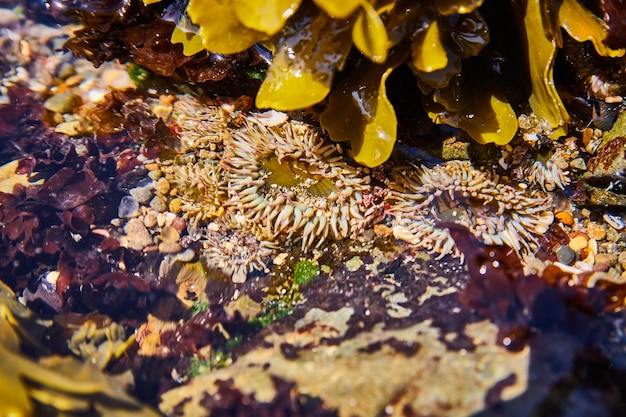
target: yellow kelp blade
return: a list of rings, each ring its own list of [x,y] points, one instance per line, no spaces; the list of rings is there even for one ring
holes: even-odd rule
[[[173,44],[177,43],[181,43],[183,46],[183,55],[190,56],[195,54],[205,49],[204,48],[202,38],[196,33],[186,31],[180,27],[176,26],[171,36],[171,41]]]
[[[318,9],[311,7],[306,10],[303,17],[289,21],[276,42],[276,51],[270,67],[256,97],[256,107],[286,111],[305,108],[320,102],[327,96],[330,90],[335,70],[342,67],[351,47],[350,26],[349,22],[333,19]]]
[[[616,50],[610,48],[603,42],[607,35],[607,26],[605,22],[597,17],[584,7],[576,0],[563,0],[560,5],[553,6],[557,9],[558,20],[560,24],[568,33],[571,37],[580,42],[588,41],[592,42],[599,55],[610,57],[622,57],[626,51],[622,49]]]
[[[429,73],[445,68],[448,64],[448,58],[446,50],[441,40],[441,36],[439,28],[439,24],[435,18],[430,23],[427,29],[414,40],[411,45],[412,66],[419,71]]]
[[[502,145],[511,141],[517,131],[518,125],[516,115],[502,91],[495,86],[485,83],[481,85],[480,91],[473,90],[466,106],[458,111],[447,111],[442,108],[437,111],[433,110],[428,111],[429,118],[438,124],[445,124],[462,129],[466,132],[477,142],[481,144],[492,143]],[[436,110],[438,103],[430,107]]]
[[[353,158],[359,163],[371,167],[379,166],[387,160],[390,156],[396,141],[397,131],[397,120],[394,108],[388,99],[386,93],[386,81],[394,68],[388,68],[381,77],[377,97],[377,105],[375,117],[366,124],[361,145],[358,149],[354,146],[356,142],[353,142]]]
[[[12,362],[12,356],[19,352],[19,339],[10,322],[14,320],[10,311],[5,305],[0,304],[0,385],[0,415],[5,416],[29,416],[33,415],[33,407],[25,391],[22,387],[22,383],[19,378],[19,374],[11,369],[7,369],[8,362]]]
[[[257,31],[266,33],[268,35],[274,35],[284,26],[288,18],[294,14],[300,5],[301,0],[234,0],[232,1],[238,20],[248,28]]]
[[[340,19],[344,19],[346,18],[356,11],[360,4],[367,0],[314,0],[314,2],[318,7],[326,12],[330,16],[334,18]]]
[[[231,0],[189,0],[187,12],[193,23],[201,28],[199,34],[202,39],[205,49],[211,52],[223,54],[233,54],[242,51],[267,38],[267,34],[249,28],[242,24],[237,16],[234,4]]]
[[[362,4],[362,8],[356,20],[352,29],[352,38],[355,45],[363,54],[373,62],[378,63],[383,63],[387,58],[387,53],[389,42],[385,26],[380,17],[372,5],[365,0]]]
[[[553,68],[557,47],[555,41],[546,36],[542,19],[541,6],[541,0],[526,0],[526,10],[518,10],[519,15],[524,16],[520,26],[523,37],[527,39],[524,52],[527,59],[532,91],[529,98],[529,103],[533,111],[545,126],[548,134],[554,140],[566,134],[570,118],[554,85],[553,76]]]
[[[384,66],[366,61],[362,62],[361,67],[334,89],[329,98],[329,105],[320,118],[321,126],[327,130],[332,140],[339,142],[350,140],[352,149],[352,155],[356,161],[369,167],[373,167],[383,164],[389,157],[395,144],[397,133],[397,121],[394,109],[387,97],[385,82],[395,67],[401,63],[407,55],[406,50],[392,52]]]
[[[435,5],[439,13],[443,15],[450,15],[455,13],[464,14],[471,13],[483,4],[483,0],[435,0]]]

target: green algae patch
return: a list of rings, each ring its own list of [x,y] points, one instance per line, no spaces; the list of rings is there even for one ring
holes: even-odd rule
[[[311,261],[306,260],[297,262],[294,266],[294,271],[293,275],[294,279],[294,284],[300,286],[310,282],[318,276],[320,271],[319,266],[315,263]]]

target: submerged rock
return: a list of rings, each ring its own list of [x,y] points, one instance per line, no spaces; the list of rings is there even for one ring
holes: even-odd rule
[[[605,206],[615,206],[626,207],[626,136],[620,136],[612,138],[602,146],[594,157],[589,160],[588,167],[588,171],[583,177],[587,187],[589,202],[594,205]]]

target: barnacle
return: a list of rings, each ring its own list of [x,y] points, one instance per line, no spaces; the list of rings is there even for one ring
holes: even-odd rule
[[[452,221],[463,225],[486,244],[506,245],[519,252],[533,252],[538,246],[536,236],[545,233],[554,218],[550,208],[550,198],[541,194],[527,195],[524,191],[499,182],[496,175],[474,168],[468,161],[451,161],[443,165],[437,166],[431,169],[424,167],[420,169],[401,170],[396,173],[389,198],[390,211],[395,217],[393,224],[394,235],[398,238],[442,256],[450,253],[460,255],[447,229],[438,228],[437,224],[441,222]]]
[[[216,268],[231,277],[234,283],[244,283],[248,274],[254,271],[265,271],[270,258],[277,246],[273,241],[259,238],[260,233],[257,226],[252,223],[241,214],[230,212],[204,228],[200,229],[202,246],[201,257],[209,268]]]
[[[314,131],[306,125],[292,121],[275,128],[269,128],[252,118],[248,118],[243,128],[233,133],[233,137],[227,141],[222,162],[227,173],[229,200],[228,204],[239,209],[253,222],[262,226],[270,238],[281,236],[288,238],[297,233],[301,235],[303,251],[310,248],[317,242],[317,247],[331,235],[335,240],[357,235],[367,223],[366,209],[362,203],[363,193],[369,190],[369,177],[364,175],[361,169],[354,168],[343,162],[334,145],[328,144]]]

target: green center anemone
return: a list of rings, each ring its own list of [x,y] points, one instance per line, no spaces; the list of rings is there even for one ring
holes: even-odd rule
[[[363,195],[370,192],[370,178],[359,168],[355,168],[345,163],[334,145],[326,143],[318,134],[305,124],[291,121],[275,128],[266,127],[257,119],[251,117],[246,120],[244,127],[235,132],[225,145],[225,151],[222,163],[225,171],[229,198],[228,205],[242,211],[249,220],[261,226],[268,238],[300,236],[303,250],[310,249],[317,240],[316,246],[320,245],[330,236],[335,239],[354,237],[371,221],[363,204]]]
[[[451,161],[431,169],[424,167],[420,169],[400,170],[395,173],[388,202],[390,206],[390,211],[395,217],[393,224],[393,232],[395,237],[435,253],[440,253],[438,259],[449,253],[460,256],[448,231],[437,227],[437,223],[444,221],[453,221],[465,226],[486,244],[508,245],[517,252],[534,252],[538,246],[536,237],[546,232],[553,219],[553,214],[550,210],[551,199],[541,193],[530,195],[526,191],[498,182],[497,176],[474,168],[468,161]]]

